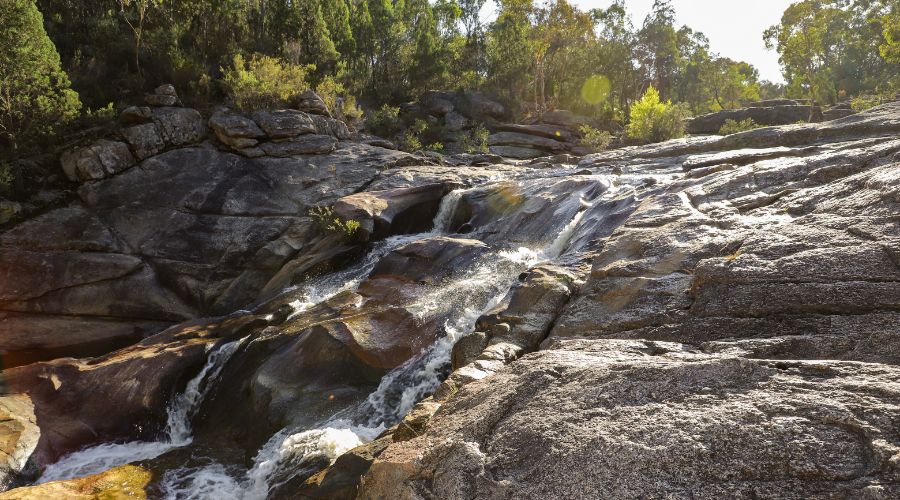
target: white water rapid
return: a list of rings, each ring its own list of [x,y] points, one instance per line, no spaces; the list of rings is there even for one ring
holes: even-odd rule
[[[66,456],[46,468],[39,479],[38,483],[80,477],[101,472],[117,466],[137,461],[155,458],[173,449],[189,445],[193,441],[190,420],[207,393],[214,384],[224,365],[242,343],[243,339],[227,343],[212,351],[208,356],[203,368],[187,385],[184,391],[172,401],[167,410],[167,422],[162,439],[155,441],[137,441],[121,443],[108,443],[84,449]]]
[[[458,339],[473,331],[478,317],[501,301],[521,273],[541,263],[555,259],[564,252],[577,227],[593,202],[584,200],[581,193],[567,192],[555,211],[552,231],[558,231],[554,239],[540,234],[535,247],[494,248],[460,273],[423,294],[408,310],[424,320],[449,311],[441,337],[418,356],[385,375],[378,386],[361,405],[333,416],[311,429],[284,429],[272,436],[258,452],[251,467],[228,466],[211,460],[167,471],[158,486],[165,498],[176,500],[261,500],[287,481],[308,476],[326,466],[343,453],[378,436],[382,431],[398,422],[419,401],[435,390],[448,372],[452,348]],[[239,342],[224,345],[211,353],[205,367],[169,407],[169,419],[163,439],[157,442],[138,442],[100,445],[69,455],[47,469],[41,481],[83,476],[127,463],[155,458],[172,449],[189,445],[192,441],[190,419],[230,356],[239,346]],[[418,240],[447,233],[460,200],[469,192],[492,188],[483,187],[455,190],[445,196],[434,218],[432,230],[426,233],[390,237],[375,244],[361,261],[347,269],[312,280],[289,292],[300,296],[292,304],[294,316],[343,291],[355,290],[382,258],[396,248]]]

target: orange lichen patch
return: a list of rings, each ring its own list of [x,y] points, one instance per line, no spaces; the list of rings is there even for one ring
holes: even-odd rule
[[[0,494],[0,500],[102,500],[125,499],[147,499],[147,494],[145,490],[152,479],[152,474],[143,468],[131,465],[125,465],[94,475],[70,480],[50,482],[38,485],[18,488]]]

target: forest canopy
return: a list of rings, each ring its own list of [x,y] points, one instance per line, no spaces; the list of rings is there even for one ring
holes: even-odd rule
[[[634,21],[621,0],[604,9],[581,10],[565,0],[495,0],[494,16],[486,21],[481,18],[487,0],[39,0],[0,0],[5,10],[25,4],[38,6],[50,46],[40,41],[41,67],[17,69],[9,58],[2,61],[0,86],[26,71],[37,81],[49,81],[48,93],[61,102],[64,119],[78,100],[65,92],[70,82],[89,114],[107,106],[138,102],[144,92],[163,82],[175,84],[185,104],[199,107],[237,96],[254,85],[276,89],[278,82],[265,82],[242,69],[236,78],[235,61],[279,70],[268,74],[289,75],[296,84],[357,98],[368,110],[412,100],[428,89],[485,91],[504,101],[518,115],[538,114],[550,109],[567,109],[589,116],[604,127],[622,129],[629,120],[631,107],[653,86],[662,102],[670,101],[691,114],[739,107],[751,101],[782,96],[814,99],[826,105],[844,97],[894,91],[900,84],[900,3],[896,0],[803,0],[790,5],[779,23],[760,35],[780,55],[786,86],[761,80],[753,65],[717,54],[704,34],[677,23],[672,1],[656,0],[648,17]],[[29,10],[27,19],[39,19]]]

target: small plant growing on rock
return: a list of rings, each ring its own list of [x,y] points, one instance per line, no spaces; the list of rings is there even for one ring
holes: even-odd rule
[[[762,126],[758,124],[752,119],[747,117],[747,119],[739,121],[731,119],[726,120],[719,131],[719,135],[726,136],[759,128]]]
[[[348,240],[352,238],[360,228],[360,223],[352,219],[344,221],[339,217],[335,215],[331,207],[314,207],[308,211],[308,214],[323,233],[339,235]]]
[[[583,146],[590,148],[593,152],[598,152],[606,150],[609,146],[613,139],[612,134],[607,131],[599,130],[589,125],[585,124],[579,127],[582,137],[580,141]]]

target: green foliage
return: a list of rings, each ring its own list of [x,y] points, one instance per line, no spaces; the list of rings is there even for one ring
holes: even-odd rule
[[[369,131],[376,135],[383,137],[390,137],[399,132],[404,127],[399,117],[399,108],[385,104],[379,109],[370,113],[366,119],[366,126]]]
[[[683,108],[668,101],[662,102],[657,90],[651,85],[639,101],[632,106],[630,116],[630,121],[627,128],[627,133],[630,138],[643,142],[659,142],[684,136],[684,120],[687,114]]]
[[[402,133],[397,142],[397,145],[400,150],[408,152],[415,152],[423,149],[422,144],[417,134],[412,129],[408,129]]]
[[[425,149],[430,151],[441,152],[444,150],[444,144],[440,142],[434,142],[425,146]]]
[[[489,132],[484,125],[479,125],[465,132],[461,132],[459,141],[462,151],[466,153],[483,153],[488,151],[488,140]]]
[[[808,97],[825,104],[836,102],[839,92],[855,95],[899,84],[897,69],[891,62],[892,53],[891,46],[894,34],[893,16],[900,15],[900,5],[894,0],[804,0],[793,3],[785,10],[780,23],[766,30],[764,37],[768,47],[777,49],[787,83],[787,94],[792,97]]]
[[[314,207],[309,210],[308,214],[323,233],[338,235],[345,239],[352,239],[360,227],[360,223],[354,219],[344,220],[335,215],[331,207]]]
[[[238,108],[246,110],[270,109],[291,104],[301,92],[308,89],[307,76],[316,67],[290,64],[276,58],[255,54],[246,62],[241,54],[234,57],[231,67],[222,69],[223,77],[222,83],[229,98]]]
[[[883,19],[883,29],[882,33],[885,41],[879,46],[879,52],[883,59],[896,64],[900,64],[900,12],[896,12],[892,15],[886,15]]]
[[[611,132],[600,130],[586,124],[579,127],[582,136],[580,141],[582,145],[587,147],[596,153],[607,149],[613,139]]]
[[[0,96],[0,148],[7,147],[15,150],[23,146],[31,146],[41,139],[51,134],[60,126],[72,120],[82,107],[78,95],[70,89],[69,79],[60,66],[60,59],[56,49],[44,30],[42,16],[32,0],[1,0],[0,5]]]
[[[749,117],[747,119],[739,121],[731,119],[727,119],[719,131],[719,135],[725,136],[762,127]]]
[[[857,96],[851,100],[851,106],[853,110],[860,112],[882,104],[888,102],[894,101],[898,99],[898,95],[891,92],[887,92],[883,94],[870,94]]]
[[[5,194],[9,193],[12,187],[13,182],[15,178],[12,167],[8,162],[0,161],[0,193]]]

